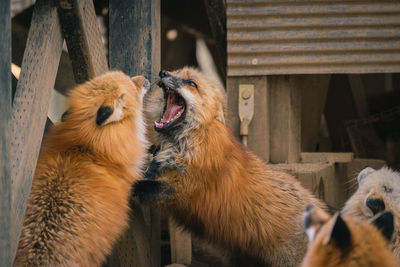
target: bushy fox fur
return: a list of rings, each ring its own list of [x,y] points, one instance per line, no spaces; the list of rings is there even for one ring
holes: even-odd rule
[[[392,211],[395,219],[395,230],[391,245],[393,252],[400,261],[400,173],[394,171],[387,167],[376,170],[370,167],[367,167],[361,171],[357,177],[359,187],[352,197],[347,201],[343,210],[343,213],[362,220],[367,220],[373,217],[375,214],[384,210],[388,210]]]
[[[191,68],[185,68],[172,72],[161,72],[159,85],[174,91],[185,99],[185,116],[170,128],[158,130],[158,144],[160,148],[153,161],[150,170],[156,165],[157,171],[152,170],[154,175],[135,184],[134,195],[144,202],[158,204],[181,225],[198,237],[231,253],[232,265],[245,266],[296,266],[301,262],[306,250],[307,242],[301,226],[302,212],[308,204],[326,207],[307,190],[303,188],[298,180],[289,174],[273,170],[258,157],[239,143],[224,124],[223,108],[225,101],[223,90],[201,73]],[[156,109],[160,107],[160,99],[151,99],[151,94],[146,111],[159,117],[164,112]]]
[[[390,239],[393,233],[393,214],[388,211],[379,214],[372,220],[372,224],[366,221],[361,221],[345,215],[336,214],[332,217],[323,211],[317,208],[308,207],[305,213],[303,223],[305,230],[309,237],[310,244],[308,250],[301,267],[363,267],[367,266],[372,267],[392,267],[399,266],[395,257],[389,249],[388,239]]]
[[[69,108],[62,121],[51,128],[42,146],[34,177],[14,266],[99,266],[104,260],[106,255],[111,252],[112,246],[127,226],[129,209],[128,202],[131,184],[140,177],[141,162],[146,152],[145,128],[142,117],[142,99],[150,84],[143,76],[129,77],[121,72],[115,71],[104,74],[72,89],[68,98]]]

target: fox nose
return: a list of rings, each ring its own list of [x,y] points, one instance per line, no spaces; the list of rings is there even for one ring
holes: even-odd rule
[[[366,202],[366,206],[372,211],[374,215],[381,211],[385,210],[385,206],[384,202],[380,199],[376,198],[368,198]]]
[[[159,77],[162,78],[169,76],[169,73],[167,71],[163,70],[162,69],[159,73]]]

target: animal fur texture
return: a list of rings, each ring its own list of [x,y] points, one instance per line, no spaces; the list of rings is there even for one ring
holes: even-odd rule
[[[99,266],[110,252],[114,243],[127,227],[129,207],[128,202],[132,183],[140,177],[141,164],[146,152],[145,128],[142,116],[142,99],[150,84],[143,76],[129,77],[121,72],[114,71],[105,74],[72,89],[68,98],[69,109],[62,121],[51,128],[42,146],[33,181],[14,266]]]
[[[158,169],[155,175],[135,184],[134,194],[140,201],[159,205],[180,224],[196,236],[209,242],[219,248],[229,252],[232,265],[245,266],[296,266],[301,262],[306,250],[307,242],[301,226],[302,212],[308,204],[326,207],[307,190],[303,188],[296,178],[286,173],[270,169],[267,164],[237,141],[224,124],[223,108],[225,104],[225,95],[222,89],[197,70],[190,68],[184,68],[173,72],[161,71],[159,85],[164,89],[151,92],[145,111],[151,115],[155,115],[155,128],[158,135],[157,141],[160,148],[153,161],[157,162]]]
[[[396,256],[400,261],[400,173],[394,171],[387,167],[376,170],[370,167],[366,167],[357,175],[357,181],[359,186],[357,190],[353,195],[346,203],[343,209],[343,213],[362,220],[368,220],[378,213],[384,210],[388,210],[393,212],[395,220],[395,232],[391,244],[391,248]]]
[[[361,221],[345,215],[336,214],[332,217],[318,208],[314,208],[310,206],[304,214],[303,225],[308,236],[310,244],[308,250],[301,267],[363,267],[367,266],[372,267],[394,267],[399,265],[395,257],[390,250],[388,241],[391,237],[393,233],[393,214],[388,211],[376,215],[372,220],[372,224],[366,221]]]

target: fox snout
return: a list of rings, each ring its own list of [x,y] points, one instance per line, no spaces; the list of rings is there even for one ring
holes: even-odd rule
[[[180,88],[182,85],[182,79],[173,75],[167,71],[163,70],[162,69],[159,73],[160,82],[159,80],[158,85],[158,86],[162,87],[166,87],[174,90]]]
[[[385,210],[385,206],[384,201],[378,198],[368,197],[366,200],[366,205],[373,213],[375,215],[380,212],[384,210]]]

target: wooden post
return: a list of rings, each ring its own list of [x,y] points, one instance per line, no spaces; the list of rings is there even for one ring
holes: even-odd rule
[[[321,119],[325,105],[330,79],[330,75],[302,75],[299,85],[301,92],[301,151],[314,152],[316,151],[316,147],[319,140],[319,136]]]
[[[145,75],[150,81],[157,75],[160,70],[160,0],[145,0],[129,1],[109,0],[109,28],[110,32],[109,41],[109,60],[111,69],[120,69],[132,76],[137,75]],[[156,210],[142,209],[139,205],[135,203],[133,210],[129,229],[118,246],[118,252],[120,256],[127,258],[130,266],[138,266],[142,267],[153,266],[160,266],[160,244],[161,228],[160,213]],[[120,260],[123,267],[125,261]]]
[[[216,42],[216,46],[219,57],[221,63],[222,73],[223,78],[227,77],[226,76],[227,54],[227,48],[226,50],[227,45],[226,28],[226,2],[223,0],[204,0],[204,2],[211,30],[214,38]]]
[[[268,99],[268,90],[265,76],[256,76],[252,77],[228,77],[227,82],[228,108],[229,107],[227,118],[227,122],[234,136],[240,140],[239,132],[240,122],[238,112],[238,100],[239,84],[254,84],[255,88],[254,105],[254,116],[249,126],[248,147],[267,162],[269,161],[270,154],[269,153],[270,146],[269,141],[269,120]]]
[[[9,145],[9,124],[11,112],[11,29],[10,6],[10,0],[2,0],[0,7],[0,41],[0,111],[0,262],[6,266],[11,266],[11,244],[10,240],[11,216],[11,183],[10,168]]]
[[[174,219],[169,218],[168,223],[169,232],[170,236],[171,254],[171,260],[172,264],[176,264],[191,265],[192,261],[192,249],[191,234],[185,231],[172,220]]]
[[[12,135],[11,143],[12,171],[12,208],[11,212],[13,221],[11,235],[11,256],[14,258],[23,221],[33,176],[44,130],[48,109],[55,80],[62,49],[63,39],[56,8],[53,1],[38,0],[35,5],[32,18],[30,30],[28,36],[27,44],[23,59],[21,73],[14,99],[11,123]]]
[[[270,159],[272,163],[294,163],[298,162],[300,158],[301,142],[301,89],[297,86],[298,82],[298,77],[293,75],[287,76],[267,76],[270,96],[269,102],[270,122]]]
[[[56,1],[58,5],[58,10],[64,35],[72,63],[75,79],[77,83],[82,83],[107,71],[108,67],[103,44],[95,12],[93,1],[89,0],[59,0],[61,1]]]

